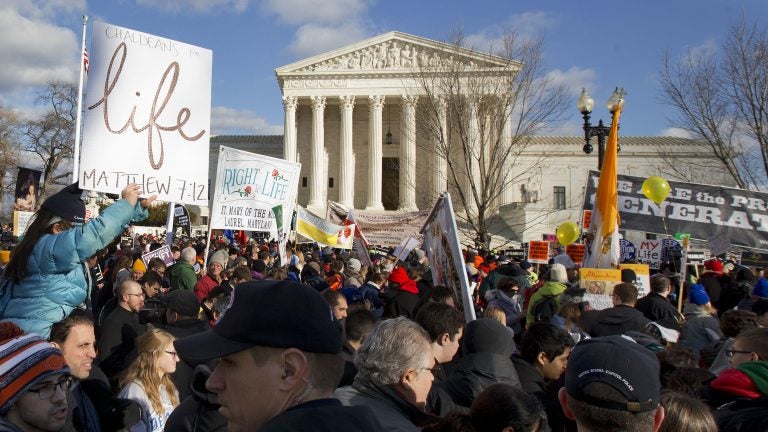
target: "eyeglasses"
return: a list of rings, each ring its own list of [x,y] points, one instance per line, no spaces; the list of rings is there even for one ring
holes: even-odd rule
[[[729,349],[725,350],[725,355],[728,357],[732,357],[736,354],[738,353],[741,354],[750,354],[754,351],[737,350],[733,349]]]
[[[436,371],[439,371],[440,369],[441,368],[437,365],[431,368],[420,368],[417,370],[424,370],[428,371],[434,375]]]
[[[27,392],[37,393],[41,400],[47,400],[51,398],[55,393],[57,389],[68,391],[74,379],[70,376],[64,376],[63,378],[57,381],[50,383],[34,388],[30,388]]]
[[[145,294],[143,293],[133,294],[135,293],[128,293],[125,295],[134,296],[141,297],[145,297]]]
[[[173,351],[163,351],[166,353],[170,355],[174,358],[179,358],[179,356],[177,352]]]

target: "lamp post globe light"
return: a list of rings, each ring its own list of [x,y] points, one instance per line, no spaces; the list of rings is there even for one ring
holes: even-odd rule
[[[591,154],[593,150],[591,142],[591,137],[597,137],[598,149],[598,170],[602,169],[603,160],[605,151],[606,139],[610,131],[610,126],[605,126],[602,119],[600,119],[597,126],[593,126],[590,121],[592,111],[594,107],[594,100],[583,87],[580,97],[577,102],[577,108],[583,116],[584,122],[583,126],[585,142],[582,150],[587,154]],[[616,88],[607,102],[607,107],[611,115],[611,121],[613,121],[615,112],[623,106],[624,100],[623,101],[624,90]]]

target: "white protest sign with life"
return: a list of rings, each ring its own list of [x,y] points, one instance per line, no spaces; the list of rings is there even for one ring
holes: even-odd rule
[[[731,243],[727,232],[722,231],[709,238],[709,243],[708,241],[709,249],[713,256],[718,256],[726,253],[730,247]]]
[[[277,228],[272,209],[278,205],[282,205],[282,227],[290,227],[296,201],[301,164],[271,157],[221,146],[219,155],[213,200],[213,204],[210,210],[210,228],[215,229],[227,229],[270,232],[273,237],[277,237]]]
[[[93,26],[88,82],[84,100],[84,123],[80,167],[76,174],[82,189],[118,194],[130,183],[141,184],[144,195],[158,195],[159,200],[204,206],[208,205],[208,179],[212,62],[212,51],[180,42],[96,21]]]

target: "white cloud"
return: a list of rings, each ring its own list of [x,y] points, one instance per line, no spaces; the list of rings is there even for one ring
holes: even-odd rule
[[[667,136],[672,137],[692,139],[692,135],[686,130],[681,128],[671,127],[672,128],[667,128],[660,131],[659,136]]]
[[[480,51],[489,52],[500,49],[504,46],[504,40],[505,36],[513,35],[524,40],[543,34],[556,23],[556,19],[551,13],[538,11],[532,11],[513,15],[503,22],[486,27],[475,33],[466,35],[465,41],[467,47]]]
[[[213,107],[211,113],[211,123],[212,135],[250,134],[264,135],[278,135],[283,133],[283,125],[271,125],[267,120],[250,110],[241,110],[221,106],[217,107]]]
[[[311,23],[318,24],[344,24],[361,16],[367,11],[368,6],[364,0],[266,0],[261,4],[265,11],[276,15],[285,23],[296,25]]]
[[[342,25],[304,24],[297,29],[295,38],[288,48],[290,53],[299,57],[305,57],[344,46],[358,41],[367,37],[367,32],[365,26],[356,20]]]
[[[554,84],[560,84],[568,88],[573,88],[577,98],[581,88],[586,88],[592,94],[598,86],[596,82],[597,78],[597,75],[595,71],[591,69],[585,69],[577,67],[572,67],[564,71],[557,69],[548,72],[546,78]]]
[[[212,12],[225,12],[232,11],[238,13],[242,13],[248,8],[249,0],[164,0],[160,1],[154,0],[136,0],[136,3],[144,7],[161,10],[174,13],[183,12],[195,14],[202,14]]]
[[[29,2],[16,2],[0,8],[0,56],[3,60],[3,65],[0,69],[0,90],[4,93],[16,93],[29,86],[43,86],[53,79],[73,82],[76,78],[79,50],[79,39],[72,30],[48,22],[45,18],[54,12],[52,4],[47,5],[45,9],[35,8],[36,4]]]

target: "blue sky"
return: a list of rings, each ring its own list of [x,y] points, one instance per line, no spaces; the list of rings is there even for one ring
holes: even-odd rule
[[[39,108],[32,104],[34,93],[50,79],[77,80],[81,34],[81,14],[88,14],[91,21],[97,20],[213,49],[212,129],[214,134],[282,134],[282,106],[274,69],[306,57],[393,30],[444,41],[459,27],[479,46],[498,37],[507,27],[523,35],[541,34],[545,37],[544,60],[550,72],[573,89],[573,108],[567,121],[551,127],[551,134],[572,135],[581,134],[581,117],[574,105],[581,88],[586,86],[597,102],[593,120],[610,118],[604,104],[615,86],[623,86],[627,92],[621,127],[624,136],[678,135],[680,131],[670,130],[671,109],[659,103],[657,75],[665,49],[676,57],[696,49],[719,49],[730,24],[744,16],[765,26],[768,15],[768,0],[589,1],[447,0],[95,0],[4,0],[0,8],[0,103],[32,116]]]

